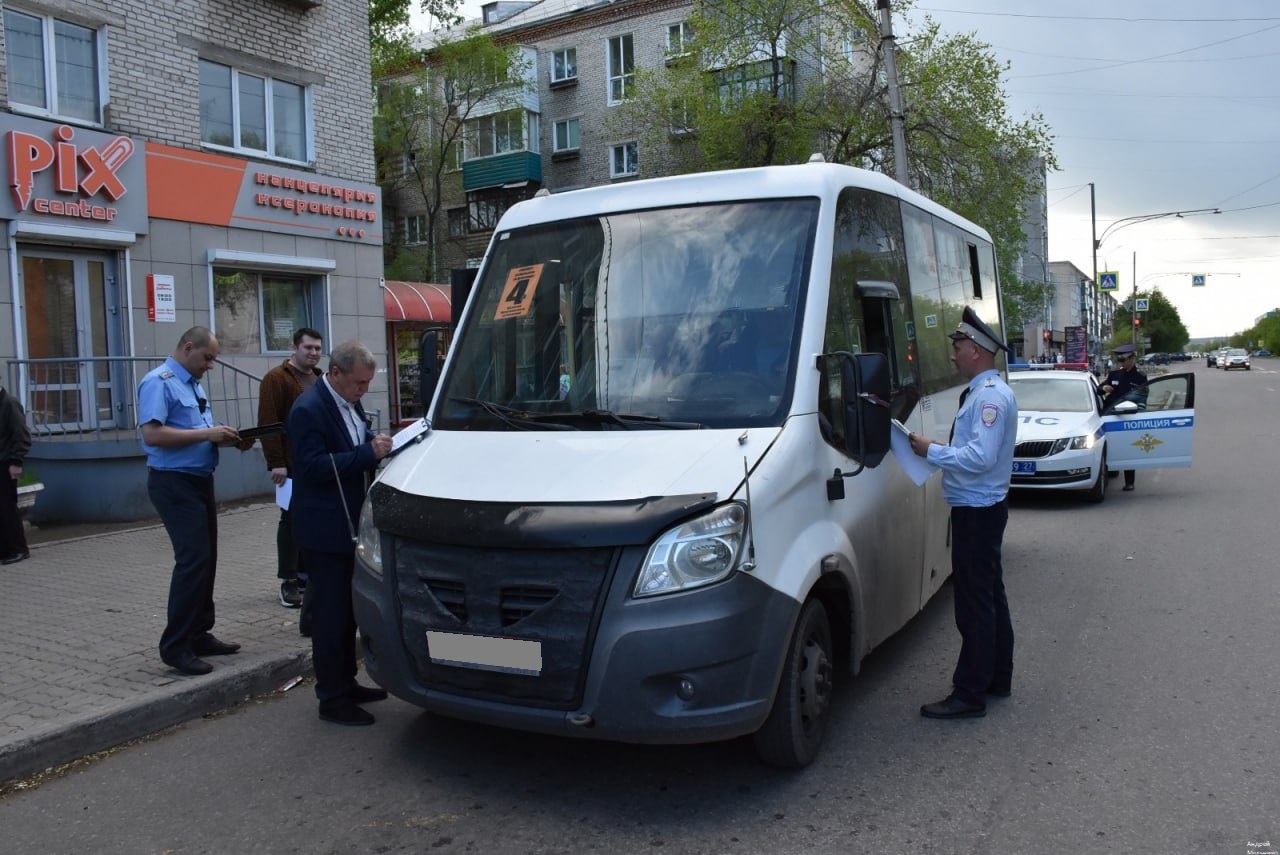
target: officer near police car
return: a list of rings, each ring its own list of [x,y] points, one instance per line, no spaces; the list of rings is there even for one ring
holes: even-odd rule
[[[1004,584],[1001,557],[1003,535],[1008,519],[1007,495],[1010,484],[1017,429],[1016,397],[995,366],[996,352],[1011,348],[968,306],[952,338],[952,361],[968,384],[962,395],[949,440],[946,444],[912,433],[909,437],[913,452],[942,469],[942,490],[951,510],[951,549],[955,620],[963,642],[953,677],[951,694],[942,700],[921,706],[922,716],[941,719],[969,718],[985,716],[987,696],[1008,697],[1011,692],[1014,636]]]
[[[1098,389],[1104,395],[1103,404],[1104,410],[1129,397],[1134,390],[1147,386],[1148,377],[1136,367],[1136,350],[1133,344],[1118,345],[1113,351],[1116,367],[1111,370]],[[1123,491],[1133,491],[1135,487],[1135,470],[1124,470],[1124,482]]]

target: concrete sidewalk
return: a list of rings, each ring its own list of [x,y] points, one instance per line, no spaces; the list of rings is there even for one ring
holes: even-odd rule
[[[219,514],[219,553],[215,593],[217,637],[242,644],[239,654],[207,658],[215,670],[205,676],[186,676],[161,663],[156,646],[163,628],[173,555],[166,531],[158,522],[127,530],[31,545],[31,559],[0,568],[0,783],[21,777],[227,707],[249,696],[276,689],[292,677],[311,673],[311,643],[298,632],[299,610],[282,608],[278,600],[275,536],[279,513],[273,503],[225,509]]]

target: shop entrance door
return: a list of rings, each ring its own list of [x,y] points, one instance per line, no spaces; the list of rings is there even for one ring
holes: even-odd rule
[[[122,385],[113,382],[113,375],[120,371],[102,357],[119,354],[119,290],[113,256],[32,248],[19,252],[26,341],[27,359],[59,361],[29,363],[27,378],[29,417],[33,426],[47,432],[68,432],[117,427],[123,413],[119,390]]]

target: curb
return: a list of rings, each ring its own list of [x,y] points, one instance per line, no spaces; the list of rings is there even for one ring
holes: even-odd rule
[[[274,691],[289,678],[313,675],[312,654],[307,652],[269,656],[242,667],[223,667],[207,678],[198,677],[182,689],[162,688],[104,710],[72,717],[33,731],[0,747],[0,784],[55,767],[230,707],[249,698]]]

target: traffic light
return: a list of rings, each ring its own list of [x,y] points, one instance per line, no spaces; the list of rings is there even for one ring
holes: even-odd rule
[[[1141,327],[1141,319],[1139,316],[1135,315],[1133,319],[1133,323],[1134,327]]]

